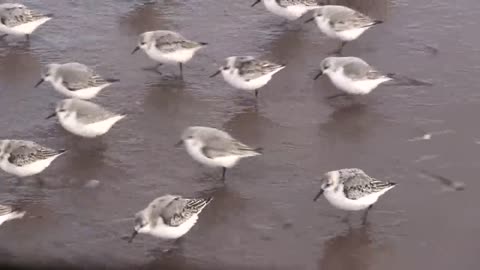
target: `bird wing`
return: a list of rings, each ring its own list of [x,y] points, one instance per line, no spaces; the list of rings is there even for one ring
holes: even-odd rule
[[[239,70],[239,75],[248,80],[252,80],[273,72],[285,66],[265,60],[257,60],[253,59],[251,60],[237,62],[236,66]]]
[[[61,153],[59,151],[45,147],[44,147],[33,142],[16,142],[16,144],[11,151],[9,156],[8,161],[13,164],[20,167],[29,164],[38,160],[43,160]]]
[[[173,52],[179,49],[188,49],[195,48],[201,46],[198,42],[191,41],[186,39],[182,36],[179,34],[173,32],[170,32],[166,33],[158,34],[155,38],[155,45],[157,49],[165,53]]]
[[[160,216],[163,220],[165,224],[175,227],[180,225],[189,219],[194,215],[199,214],[202,210],[212,199],[212,198],[203,199],[205,198],[189,199],[178,197],[173,200],[160,212]]]
[[[361,61],[354,61],[348,63],[343,66],[343,70],[346,76],[353,80],[354,80],[377,79],[383,76],[380,72],[376,70],[366,63]]]
[[[84,124],[90,124],[105,120],[110,118],[116,116],[116,114],[107,110],[99,105],[91,102],[80,100],[75,100],[73,108],[75,110],[77,119],[80,122]]]
[[[255,155],[260,154],[255,149],[249,146],[244,144],[233,138],[228,138],[217,136],[213,136],[205,140],[205,145],[202,149],[203,154],[209,158],[213,159],[214,158],[229,156],[233,155],[242,156]]]
[[[314,6],[318,6],[318,4],[316,0],[276,0],[277,4],[283,7],[286,7],[295,5]]]
[[[64,86],[71,91],[74,91],[86,88],[91,87],[92,83],[92,79],[95,75],[93,70],[84,65],[76,63],[69,63],[71,64],[66,64],[59,68],[58,72],[58,76],[62,76]]]
[[[46,16],[42,14],[27,8],[26,6],[19,4],[5,4],[0,6],[0,22],[5,25],[9,27],[14,27],[26,23],[32,22],[45,17]]]
[[[330,15],[330,24],[335,31],[344,31],[357,28],[366,27],[374,24],[374,21],[369,17],[357,11],[349,9],[339,9],[335,11]]]
[[[366,174],[361,170],[357,169],[352,169],[349,173],[342,175],[342,180],[344,187],[344,193],[347,198],[354,200],[358,199],[370,194],[378,192],[382,190],[391,186],[395,185],[394,183],[381,181],[371,177]]]

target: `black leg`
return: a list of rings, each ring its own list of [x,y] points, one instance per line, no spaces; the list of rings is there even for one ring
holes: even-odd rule
[[[228,170],[224,167],[222,167],[222,176],[221,180],[224,181],[225,181],[226,170]]]
[[[329,99],[329,100],[344,96],[348,96],[348,94],[344,93],[338,93],[340,94],[331,95],[333,96],[328,96],[327,99]]]
[[[183,64],[181,63],[179,63],[180,75],[181,78],[183,78]]]
[[[257,99],[258,95],[258,89],[255,89],[255,96]]]
[[[28,34],[26,34],[26,40],[29,41],[30,39],[30,35]]]
[[[363,217],[363,223],[361,224],[365,225],[367,221],[367,218],[369,210],[373,207],[373,204],[371,205],[366,209],[364,214]]]
[[[343,41],[338,49],[334,50],[332,53],[332,54],[341,55],[341,54],[343,50],[343,49],[347,43],[346,41]]]

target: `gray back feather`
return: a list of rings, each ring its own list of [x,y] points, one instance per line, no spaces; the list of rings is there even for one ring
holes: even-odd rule
[[[180,49],[191,49],[196,48],[202,46],[197,42],[191,41],[186,39],[181,35],[175,32],[171,31],[154,31],[152,39],[155,40],[155,45],[157,49],[165,53],[173,52]]]
[[[276,1],[280,6],[285,7],[296,5],[313,6],[311,7],[319,6],[319,5],[316,0],[276,0]]]
[[[15,140],[9,140],[8,144],[3,151],[6,153],[10,153],[10,157],[8,159],[9,162],[17,166],[23,166],[34,162],[40,160],[46,159],[59,154],[62,152],[46,147],[42,146],[36,143],[31,141]]]
[[[76,111],[76,116],[78,121],[84,124],[90,124],[102,121],[113,117],[118,115],[118,114],[111,112],[107,110],[101,106],[89,101],[77,99],[71,99],[70,105],[68,109],[70,111]]]
[[[239,72],[239,75],[246,79],[246,80],[250,80],[255,79],[278,70],[284,66],[265,60],[260,60],[247,57],[245,58],[239,58],[235,63],[235,68],[238,68]]]
[[[13,212],[13,208],[11,206],[5,205],[1,205],[0,203],[0,216],[6,215],[11,213]]]
[[[57,70],[57,74],[55,75],[62,77],[64,86],[70,90],[74,91],[90,87],[95,87],[100,86],[107,83],[102,77],[97,74],[91,69],[85,65],[78,63],[68,63],[61,65]]]
[[[340,177],[340,181],[343,183],[345,196],[350,199],[355,200],[365,196],[382,190],[391,186],[396,185],[393,183],[380,181],[367,175],[364,171],[359,169],[354,168],[352,169],[345,169],[339,170]]]
[[[162,197],[167,198],[167,202],[163,198],[164,205],[156,205],[160,198],[158,198],[151,203],[149,207],[153,207],[151,214],[152,221],[159,217],[162,218],[163,222],[167,225],[176,227],[180,225],[189,219],[194,215],[199,214],[203,209],[212,199],[212,198],[205,199],[201,198],[197,199],[191,199],[183,198],[180,196],[170,195],[166,195]]]
[[[0,17],[1,23],[9,27],[14,27],[25,23],[32,22],[39,19],[46,17],[38,12],[33,11],[29,9],[25,6],[20,4],[0,4]]]
[[[322,11],[323,15],[328,17],[330,21],[330,25],[332,26],[335,31],[343,31],[352,29],[357,28],[366,27],[371,25],[375,22],[371,18],[359,12],[344,6],[323,6]]]
[[[352,57],[347,57],[343,58],[337,58],[337,61],[340,61],[338,66],[343,66],[343,71],[346,76],[353,80],[377,79],[383,77],[384,75],[372,67],[367,63],[360,58]]]

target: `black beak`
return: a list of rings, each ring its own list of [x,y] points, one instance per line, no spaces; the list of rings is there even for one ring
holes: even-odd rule
[[[320,70],[318,74],[314,77],[314,80],[316,80],[321,76],[323,75],[323,71]]]
[[[319,200],[317,199],[323,194],[324,190],[322,189],[321,189],[318,194],[314,197],[313,201]]]
[[[140,48],[138,45],[137,47],[135,47],[133,51],[131,53],[132,55],[137,52]]]
[[[259,3],[261,2],[261,0],[257,0],[250,6],[253,7]]]
[[[183,144],[183,140],[181,140],[174,145],[175,147],[179,147]]]
[[[139,231],[134,230],[131,236],[128,240],[128,243],[131,243],[136,236],[137,236],[138,232]]]
[[[46,117],[45,119],[49,119],[56,116],[56,112],[53,112],[53,113]]]
[[[216,71],[214,74],[213,74],[208,77],[212,78],[216,76],[221,73],[221,70]]]
[[[44,81],[43,77],[42,79],[40,79],[34,87],[36,88],[37,87],[43,83]]]
[[[310,22],[314,21],[314,18],[316,17],[313,17],[309,19],[304,22],[305,24]]]

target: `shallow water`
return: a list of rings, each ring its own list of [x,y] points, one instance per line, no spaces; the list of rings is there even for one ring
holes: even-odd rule
[[[382,85],[369,96],[346,100],[329,101],[324,99],[336,91],[327,78],[312,80],[321,60],[339,44],[322,36],[314,26],[298,22],[289,24],[267,12],[261,4],[251,9],[249,1],[226,0],[158,1],[152,4],[125,0],[85,1],[29,0],[24,3],[55,14],[55,18],[38,30],[27,44],[21,39],[8,39],[0,44],[0,116],[1,137],[30,139],[54,147],[69,148],[70,152],[57,160],[41,175],[43,185],[34,178],[19,182],[2,172],[3,183],[0,187],[0,201],[22,206],[29,213],[24,219],[4,224],[0,229],[0,260],[16,264],[90,266],[110,268],[187,269],[475,269],[479,262],[477,236],[480,232],[477,190],[480,186],[477,178],[480,131],[467,121],[479,111],[480,96],[475,86],[480,66],[477,31],[480,12],[477,1],[381,0],[336,2],[346,4],[385,22],[345,47],[344,54],[360,57],[382,70],[433,83],[433,87]],[[43,65],[54,62],[79,61],[95,67],[102,75],[121,78],[121,82],[103,92],[96,102],[128,115],[104,137],[92,140],[80,139],[66,133],[55,120],[44,120],[61,97],[48,84],[34,89]],[[215,200],[203,212],[196,227],[183,239],[180,248],[168,254],[160,253],[171,244],[142,235],[129,244],[121,238],[131,233],[134,214],[154,198],[165,193],[214,196]],[[349,223],[342,221],[346,213],[332,208],[326,201],[312,202],[321,172],[347,167],[359,167],[374,177],[397,182],[398,186],[379,201],[370,214],[368,226],[361,226],[360,213],[351,213]],[[228,172],[226,185],[219,182],[220,171],[199,166],[181,149],[173,147],[183,129],[191,124],[223,128],[245,143],[265,148],[264,156],[245,160]],[[141,70],[154,64],[142,53],[130,55],[139,33],[156,29],[176,30],[191,39],[210,43],[184,69],[184,81],[177,79],[177,67],[162,66],[163,75]],[[208,78],[228,56],[245,54],[265,57],[288,65],[260,93],[257,103],[251,94],[233,89],[219,77]],[[465,183],[466,190],[450,193],[441,183],[423,175],[422,169]],[[97,189],[84,187],[92,178],[101,181]],[[431,140],[418,140],[427,133],[433,133]]]

